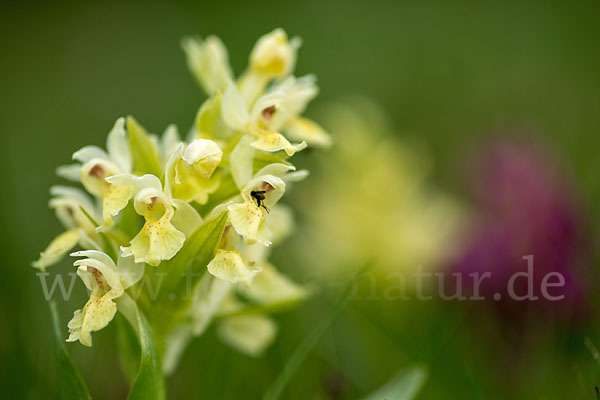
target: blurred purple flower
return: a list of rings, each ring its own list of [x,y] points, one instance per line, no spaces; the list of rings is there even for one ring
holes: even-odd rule
[[[568,319],[580,319],[587,311],[587,297],[580,269],[586,252],[586,247],[583,241],[583,227],[571,186],[566,181],[557,171],[553,163],[537,146],[504,140],[496,140],[483,147],[479,153],[480,158],[475,161],[475,171],[471,181],[475,199],[475,207],[467,227],[460,250],[450,266],[450,272],[461,272],[463,293],[473,293],[473,280],[468,274],[491,272],[491,277],[482,281],[480,287],[480,295],[491,301],[496,293],[502,296],[501,305],[515,305],[516,310],[538,307],[554,315]],[[540,299],[536,301],[515,301],[508,298],[508,282],[515,272],[527,272],[527,260],[522,258],[533,254],[533,294]],[[561,273],[565,280],[564,286],[548,288],[552,296],[564,296],[563,300],[551,301],[543,297],[541,287],[544,276],[551,272]],[[520,295],[527,293],[527,279],[518,277],[515,281],[514,292]]]

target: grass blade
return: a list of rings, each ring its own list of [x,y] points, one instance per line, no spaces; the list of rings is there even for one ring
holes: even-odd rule
[[[305,339],[294,352],[273,384],[264,396],[264,400],[275,400],[280,397],[287,384],[296,371],[341,310],[344,308],[352,295],[357,284],[362,278],[370,266],[370,262],[367,265],[357,272],[347,285],[344,291],[337,300],[329,311],[319,323],[315,329]]]

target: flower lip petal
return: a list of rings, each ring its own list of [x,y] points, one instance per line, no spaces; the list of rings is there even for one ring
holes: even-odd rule
[[[216,255],[209,263],[207,267],[209,273],[218,278],[233,283],[243,283],[247,285],[251,283],[255,276],[259,274],[262,270],[262,268],[256,264],[250,263],[246,263],[243,259],[240,253],[234,250],[227,250],[219,249]]]
[[[254,199],[250,198],[242,203],[233,204],[228,206],[230,220],[232,225],[237,233],[242,236],[247,244],[251,244],[257,242],[261,243],[265,246],[270,246],[272,235],[266,224],[266,212],[264,207],[258,207]]]

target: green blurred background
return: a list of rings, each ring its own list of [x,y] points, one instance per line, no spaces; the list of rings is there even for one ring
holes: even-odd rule
[[[2,99],[0,104],[1,164],[3,173],[0,302],[0,366],[3,398],[55,397],[56,387],[49,312],[30,262],[62,228],[46,206],[49,186],[60,182],[53,173],[56,166],[67,163],[75,150],[87,144],[102,145],[116,117],[132,114],[152,132],[162,132],[170,122],[187,131],[204,96],[187,71],[179,42],[184,34],[219,35],[228,47],[235,73],[241,73],[255,39],[276,27],[303,38],[296,74],[316,73],[322,93],[307,111],[311,116],[327,103],[356,94],[375,99],[389,114],[401,137],[427,144],[435,161],[434,178],[441,187],[458,195],[462,190],[456,167],[469,143],[492,132],[517,129],[531,132],[548,143],[577,186],[591,234],[600,221],[599,203],[600,59],[600,3],[526,2],[372,2],[344,1],[236,2],[201,3],[153,2],[100,4],[73,2],[3,2],[0,8],[0,72]],[[487,342],[478,348],[469,333],[468,314],[459,309],[437,304],[353,302],[334,324],[289,385],[285,398],[354,398],[375,389],[401,367],[414,363],[426,364],[431,374],[419,399],[465,398],[594,398],[594,385],[600,384],[598,369],[582,340],[597,331],[595,324],[552,332],[536,338],[529,353],[514,366],[499,365],[494,358],[503,351],[503,341]],[[324,292],[295,311],[281,315],[281,331],[277,341],[262,359],[255,360],[239,354],[217,341],[212,332],[192,345],[169,384],[171,398],[259,398],[304,335],[309,332],[335,293]],[[113,324],[97,334],[93,350],[74,344],[68,346],[95,398],[124,398],[127,387],[116,356]],[[286,258],[285,249],[294,245],[294,238],[275,253],[275,264],[302,281],[302,260]],[[84,285],[75,284],[75,296],[67,304],[58,299],[63,323],[85,299]],[[503,378],[508,367],[526,374],[514,382]],[[73,271],[66,259],[51,272]],[[325,158],[324,154],[312,154],[300,160],[308,168],[312,157]]]

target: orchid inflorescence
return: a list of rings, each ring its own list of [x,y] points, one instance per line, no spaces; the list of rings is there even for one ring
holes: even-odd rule
[[[76,271],[91,295],[82,309],[76,311],[68,324],[69,334],[67,341],[77,341],[86,346],[92,346],[91,333],[106,327],[119,310],[131,321],[130,307],[142,310],[155,330],[154,336],[164,340],[163,370],[173,371],[186,344],[195,336],[202,334],[211,321],[218,321],[217,332],[225,342],[250,355],[259,355],[273,339],[277,329],[267,312],[282,306],[296,303],[307,295],[307,289],[283,275],[267,261],[271,245],[280,241],[294,228],[291,210],[279,202],[289,184],[307,177],[307,171],[297,171],[287,159],[308,146],[325,148],[331,144],[330,138],[318,124],[301,116],[307,104],[318,92],[313,75],[297,78],[292,75],[300,39],[289,39],[283,30],[277,29],[259,39],[251,53],[247,70],[235,81],[226,48],[217,37],[184,39],[183,45],[190,69],[209,97],[201,106],[186,140],[182,140],[175,125],[169,126],[161,137],[150,134],[132,117],[119,118],[108,135],[106,151],[96,146],[87,146],[72,154],[76,163],[57,168],[58,176],[81,184],[86,191],[70,186],[52,186],[49,204],[66,230],[50,243],[33,265],[41,271],[58,262],[77,245],[83,250],[74,252]],[[145,281],[163,284],[155,299],[141,291]],[[184,295],[184,290],[193,291],[191,296]]]

